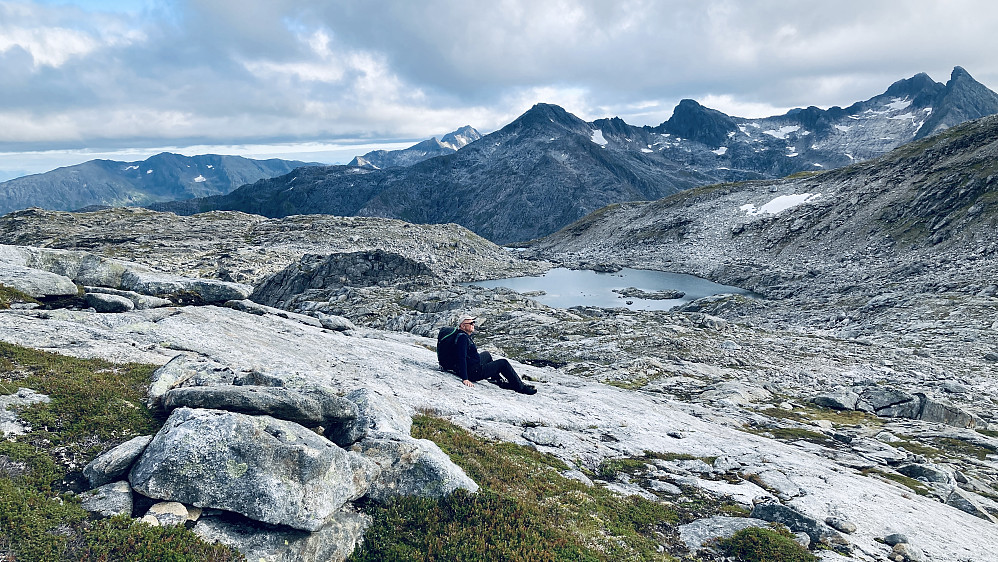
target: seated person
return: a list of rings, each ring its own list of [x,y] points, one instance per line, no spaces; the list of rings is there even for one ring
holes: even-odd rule
[[[440,366],[445,370],[453,373],[460,377],[466,386],[473,387],[473,382],[488,379],[503,387],[528,395],[536,394],[536,390],[533,386],[524,384],[511,365],[506,359],[493,360],[488,352],[479,353],[471,337],[475,329],[476,317],[463,315],[457,328],[451,327],[442,328],[438,335],[437,355]]]

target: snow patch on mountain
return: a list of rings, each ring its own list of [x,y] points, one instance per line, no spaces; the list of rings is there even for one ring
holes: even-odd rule
[[[728,147],[722,147],[724,146],[712,151],[715,155],[721,156],[725,155],[728,149]]]
[[[592,132],[591,139],[593,143],[598,144],[604,147],[608,144],[608,142],[603,135],[602,130],[598,129]]]
[[[808,193],[796,194],[778,196],[767,203],[758,208],[753,204],[742,205],[739,209],[745,212],[747,216],[757,216],[765,214],[775,215],[802,204],[809,203],[821,197],[820,193],[812,194]]]
[[[763,133],[769,135],[778,139],[785,140],[788,134],[798,131],[801,127],[797,125],[793,125],[791,126],[784,126],[777,129],[772,129],[763,131]]]
[[[193,181],[198,183],[205,182],[206,180],[206,178],[202,175],[199,174],[197,177],[195,177]]]

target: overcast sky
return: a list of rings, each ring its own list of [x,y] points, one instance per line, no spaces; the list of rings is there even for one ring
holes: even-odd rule
[[[656,125],[667,119],[680,99],[691,98],[732,115],[751,118],[779,114],[793,107],[845,105],[882,93],[892,82],[923,72],[944,83],[957,64],[994,91],[998,89],[998,4],[991,0],[840,0],[836,1],[744,0],[355,0],[0,0],[0,180],[100,157],[138,161],[159,150],[289,157],[335,163],[380,146],[396,148],[470,124],[484,133],[500,128],[537,102],[554,103],[587,120],[617,115],[633,125]]]

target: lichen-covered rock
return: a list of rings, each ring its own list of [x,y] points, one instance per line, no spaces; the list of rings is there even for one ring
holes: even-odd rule
[[[308,426],[320,425],[328,427],[332,424],[347,423],[357,417],[357,406],[351,401],[336,395],[331,389],[320,387],[305,389],[292,389],[286,387],[215,385],[189,387],[170,390],[164,397],[164,409],[168,411],[181,407],[223,410],[253,415],[266,415]]]
[[[311,532],[260,525],[252,521],[227,515],[201,518],[192,530],[207,542],[217,542],[228,545],[236,549],[251,561],[283,562],[316,561],[340,562],[348,557],[362,540],[364,532],[371,522],[371,517],[345,506],[329,518],[329,522],[318,530]]]
[[[135,490],[148,497],[237,512],[252,519],[309,531],[317,530],[326,524],[328,518],[346,502],[361,497],[378,474],[378,467],[358,454],[341,449],[323,437],[295,423],[264,416],[252,416],[224,411],[177,408],[130,471],[129,479]]]
[[[37,269],[6,263],[0,262],[0,285],[10,287],[35,298],[66,296],[73,296],[78,294],[78,288],[71,279],[65,276]]]
[[[837,532],[826,525],[790,507],[774,503],[763,503],[755,506],[749,516],[766,521],[783,524],[792,531],[806,533],[813,543],[832,537],[840,537]]]
[[[459,489],[477,492],[479,486],[459,467],[432,441],[399,435],[395,438],[367,438],[352,446],[351,450],[359,452],[382,468],[380,474],[371,485],[366,497],[384,503],[397,496],[443,497]]]
[[[332,426],[326,434],[329,439],[342,446],[348,446],[364,438],[369,434],[389,433],[408,436],[411,432],[412,418],[409,410],[393,397],[379,394],[365,388],[361,388],[348,393],[345,398],[357,405],[357,417],[353,420]]]
[[[127,481],[124,480],[105,484],[94,489],[80,494],[81,506],[86,510],[104,517],[112,517],[118,515],[131,516],[133,507],[132,489]]]
[[[703,547],[705,543],[715,539],[728,538],[740,531],[752,527],[769,528],[769,523],[765,520],[748,517],[737,517],[715,516],[709,518],[701,519],[679,526],[679,532],[680,538],[689,550],[694,553]]]
[[[84,287],[86,293],[97,293],[121,296],[131,300],[136,310],[143,310],[173,305],[172,301],[162,298],[138,293],[134,291],[129,291],[105,287],[89,286]]]
[[[179,354],[164,365],[153,372],[147,394],[147,405],[151,411],[163,408],[162,399],[168,391],[175,388],[188,385],[232,384],[236,378],[236,374],[229,368],[218,363],[186,354]]]
[[[170,501],[168,502],[159,502],[151,506],[145,516],[155,517],[158,522],[159,526],[174,526],[184,524],[190,517],[186,506],[179,502]]]
[[[101,293],[88,293],[83,297],[86,305],[93,308],[96,312],[103,313],[118,313],[132,311],[135,307],[133,301],[125,297],[117,295]]]
[[[826,407],[838,410],[855,410],[859,399],[859,395],[849,390],[843,389],[823,393],[812,398],[812,402],[819,406]]]
[[[856,409],[876,414],[883,417],[916,418],[920,408],[920,401],[916,396],[900,390],[893,389],[870,388],[863,391],[857,404]]]
[[[100,455],[94,459],[84,467],[83,474],[88,480],[92,486],[97,487],[125,477],[132,465],[153,438],[152,436],[139,436],[123,443]]]

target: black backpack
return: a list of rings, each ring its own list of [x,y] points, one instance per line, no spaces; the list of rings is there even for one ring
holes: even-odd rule
[[[456,346],[457,336],[460,332],[457,327],[444,327],[439,330],[437,340],[437,354],[438,362],[441,368],[448,371],[453,371],[456,367],[457,362],[456,353]]]

